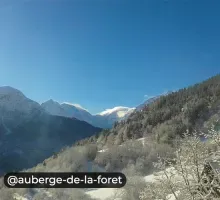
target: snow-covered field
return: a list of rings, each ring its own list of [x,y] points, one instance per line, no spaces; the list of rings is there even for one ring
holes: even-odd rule
[[[87,190],[86,193],[87,194],[93,198],[99,200],[112,200],[112,199],[116,200],[120,200],[120,194],[123,194],[123,188],[119,189],[111,188],[99,188],[97,189]],[[162,171],[160,172],[159,172],[145,176],[143,178],[145,181],[146,182],[150,183],[158,181],[158,179],[163,179],[164,177],[164,172]],[[167,168],[166,170],[167,174],[171,176],[176,179],[180,178],[176,173],[174,168]],[[29,198],[22,197],[16,194],[15,197],[16,200],[32,200]],[[39,190],[38,188],[38,192],[44,192],[45,194],[45,196],[50,196],[49,192],[45,190]],[[174,196],[172,195],[168,195],[167,198],[167,200],[175,200]],[[141,141],[143,145],[146,138],[141,138],[136,141]],[[91,168],[92,163],[88,163],[88,170],[90,171],[92,167]],[[109,149],[103,149],[98,152],[104,152],[108,150]],[[100,171],[106,171],[102,168],[100,168]]]
[[[118,190],[120,189],[110,188],[99,188],[101,189],[92,190],[85,193],[87,194],[93,198],[103,200],[107,200],[109,198],[114,197],[114,196],[117,192],[121,192],[119,191],[123,189]],[[119,198],[117,198],[117,200],[119,200]],[[114,200],[116,200],[116,199],[115,197]]]
[[[123,193],[123,188],[119,189],[107,188],[102,188],[98,189],[86,192],[90,196],[99,200],[105,200],[112,199],[116,200],[116,198],[112,198],[117,194],[119,194]],[[159,179],[163,178],[164,176],[164,174],[162,170],[161,172],[160,172],[143,177],[143,178],[145,181],[150,183],[155,182]],[[168,175],[175,174],[175,172],[174,168],[168,168],[166,171]],[[167,198],[167,200],[174,200],[174,196],[172,195],[168,195]],[[117,200],[120,200],[120,198],[117,198]],[[177,178],[178,178],[177,174],[176,177]]]
[[[98,188],[100,189],[95,189],[86,191],[86,195],[87,194],[93,198],[99,200],[107,200],[109,199],[120,200],[120,194],[124,193],[123,192],[123,188],[119,189],[111,188]],[[154,174],[153,174],[143,177],[143,179],[147,182],[153,182],[157,181],[158,178],[163,178],[164,174],[163,172],[159,172]],[[14,195],[15,200],[32,200],[32,198],[28,197],[22,197],[17,194]],[[44,192],[45,194],[45,196],[51,196],[49,192],[45,190],[41,189],[36,189],[36,192]],[[173,168],[169,168],[166,170],[168,175],[175,174],[175,170]],[[167,198],[167,200],[174,200],[174,199],[173,195],[168,195]],[[179,177],[177,176],[176,176],[177,178]]]

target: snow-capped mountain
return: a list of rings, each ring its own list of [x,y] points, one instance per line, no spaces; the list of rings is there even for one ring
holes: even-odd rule
[[[52,115],[62,116],[71,118],[75,118],[81,120],[81,121],[85,121],[91,124],[94,124],[94,120],[92,115],[85,109],[80,106],[80,105],[68,103],[68,102],[61,103],[61,104],[51,99],[41,104],[42,108],[45,109],[46,112]]]
[[[44,112],[44,111],[38,103],[28,98],[20,91],[16,89],[9,86],[2,86],[4,87],[0,87],[0,130],[1,134],[6,135],[10,134],[12,129],[16,127],[24,121],[30,119],[37,113],[39,113]]]
[[[133,108],[118,106],[120,107],[115,107],[111,109],[107,109],[104,111],[98,114],[96,115],[98,116],[100,116],[107,120],[109,125],[111,125],[115,123],[113,122],[119,121],[126,118],[127,117],[136,109],[134,108]]]
[[[40,104],[26,97],[23,93],[18,90],[8,86],[5,86],[0,88],[0,153],[1,157],[0,168],[0,174],[7,171],[20,170],[24,168],[33,166],[42,161],[53,153],[58,152],[65,146],[71,145],[78,140],[94,135],[102,130],[93,126],[83,121],[60,116],[56,116],[46,113]],[[56,108],[56,102],[52,106],[57,109],[56,112],[61,111],[58,105]],[[64,108],[70,106],[65,104]],[[13,164],[16,163],[16,166]]]
[[[12,112],[15,111],[21,112],[26,114],[30,114],[33,110],[42,110],[41,105],[36,102],[32,100],[27,98],[23,93],[16,89],[9,86],[2,86],[4,87],[0,87],[0,110],[3,111],[3,110],[8,112],[8,111]]]
[[[0,87],[0,103],[1,123],[4,130],[9,134],[8,125],[7,127],[8,121],[7,119],[10,117],[9,111],[15,113],[11,116],[15,116],[19,119],[18,121],[19,123],[21,113],[27,117],[31,117],[30,113],[31,114],[35,113],[36,111],[45,112],[51,115],[66,117],[71,118],[75,118],[79,120],[84,121],[94,126],[102,128],[111,128],[116,121],[120,121],[127,118],[134,110],[141,110],[144,106],[149,104],[153,102],[162,95],[159,95],[149,99],[142,104],[134,108],[119,106],[109,109],[95,115],[93,115],[84,108],[79,105],[66,102],[62,103],[57,102],[51,99],[45,102],[40,105],[40,104],[32,100],[27,98],[23,93],[16,89],[8,86],[3,86],[5,87]],[[22,115],[21,119],[25,118]],[[14,114],[18,112],[18,115]]]
[[[98,115],[105,116],[111,116],[113,115],[118,118],[122,118],[124,117],[135,109],[136,108],[132,108],[119,106],[120,107],[115,107],[111,109],[107,109],[104,111],[98,114]]]
[[[62,116],[67,117],[73,118],[73,117],[83,121],[85,121],[95,126],[103,128],[110,128],[117,121],[119,121],[130,114],[135,108],[122,107],[117,107],[110,109],[108,109],[98,114],[94,115],[90,114],[86,109],[81,107],[80,105],[68,103],[67,102],[61,103],[59,103],[51,99],[41,104],[42,108],[44,108],[46,112],[47,112],[52,115]]]
[[[64,108],[62,108],[60,104],[57,102],[51,99],[41,104],[42,108],[46,110],[49,114],[53,115],[64,116],[66,117],[66,114]]]

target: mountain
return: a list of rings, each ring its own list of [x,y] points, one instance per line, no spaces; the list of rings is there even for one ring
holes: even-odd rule
[[[103,116],[108,116],[113,117],[113,116],[118,119],[125,117],[126,115],[132,112],[135,108],[123,107],[115,107],[111,109],[108,109],[98,114],[98,115]]]
[[[40,104],[31,100],[18,90],[11,87],[6,86],[4,87],[0,87],[0,113],[1,117],[0,122],[0,171],[5,171],[20,170],[24,168],[31,167],[35,165],[51,155],[55,152],[60,151],[64,146],[73,144],[76,141],[93,135],[101,131],[101,129],[94,127],[86,122],[77,119],[50,115],[46,113]]]
[[[85,109],[75,104],[67,103],[68,102],[61,103],[61,104],[51,99],[41,104],[42,108],[47,112],[52,115],[62,116],[72,118],[74,117],[75,118],[82,121],[85,121],[91,124],[94,124],[94,120],[92,115]],[[96,123],[95,125],[97,125]]]
[[[165,96],[172,93],[172,91],[167,91],[169,92],[166,92],[160,95],[154,96],[150,98],[145,101],[143,101],[145,102],[136,107],[136,110],[139,111],[141,110],[146,106],[154,102],[160,98],[161,96]]]
[[[136,107],[136,110],[139,111],[141,110],[146,106],[152,103],[158,99],[159,99],[161,95],[159,95],[148,99],[145,101],[143,101],[145,102]]]
[[[87,110],[76,104],[66,103],[61,103],[61,104],[51,99],[41,104],[42,108],[48,113],[52,115],[68,117],[72,118],[73,117],[83,121],[85,121],[89,123],[94,126],[104,128],[112,128],[115,122],[118,122],[127,119],[129,115],[135,111],[138,111],[142,110],[145,106],[149,105],[154,102],[162,96],[166,96],[172,92],[168,92],[151,98],[147,100],[143,103],[139,105],[135,108],[132,108],[120,106],[109,109],[107,109],[104,111],[95,115],[90,114]]]
[[[67,103],[61,103],[61,104],[51,99],[41,104],[42,108],[48,113],[52,115],[61,116],[63,116],[73,118],[73,117],[80,120],[85,121],[93,125],[94,126],[104,128],[111,128],[116,121],[120,121],[126,117],[135,110],[134,108],[122,107],[117,107],[110,109],[108,109],[98,114],[94,115],[90,114],[87,110],[75,104]]]
[[[116,121],[120,121],[124,119],[130,115],[135,109],[136,108],[132,108],[119,106],[120,107],[115,107],[111,109],[107,109],[104,111],[96,115],[96,117],[99,117],[105,119],[109,125],[110,126],[112,126]]]
[[[2,86],[4,87],[0,87],[0,116],[1,114],[0,123],[0,129],[1,131],[0,136],[2,135],[11,133],[11,128],[14,128],[24,121],[29,119],[29,118],[37,113],[39,113],[44,112],[41,106],[36,102],[26,97],[23,93],[16,89],[8,86]]]
[[[16,89],[9,86],[2,86],[4,87],[0,87],[0,108],[1,110],[12,111],[12,112],[15,111],[21,112],[25,114],[29,114],[34,111],[32,110],[37,110],[42,111],[41,105],[32,100],[27,98],[23,93]]]
[[[70,171],[78,172],[83,171],[103,171],[110,172],[119,171],[123,172],[131,183],[123,188],[123,193],[118,193],[121,199],[126,199],[133,194],[134,199],[138,199],[140,195],[140,191],[146,191],[146,183],[156,183],[152,186],[158,190],[158,183],[154,181],[156,177],[164,179],[161,175],[165,172],[155,169],[155,165],[160,157],[159,166],[167,166],[167,179],[170,180],[171,175],[175,178],[183,172],[176,173],[175,169],[180,160],[186,161],[190,161],[190,168],[194,167],[193,163],[201,163],[200,167],[202,170],[208,157],[216,160],[216,145],[208,143],[201,143],[195,138],[186,138],[182,141],[183,133],[187,131],[192,134],[194,130],[201,130],[206,133],[205,127],[213,124],[215,129],[219,127],[220,109],[220,74],[200,83],[194,85],[166,95],[163,95],[149,103],[140,110],[131,113],[127,119],[115,124],[113,128],[109,130],[105,130],[98,134],[77,142],[69,148],[65,148],[57,154],[45,160],[33,168],[28,170],[29,172]],[[42,190],[29,191],[23,191],[31,195],[35,195],[36,199],[42,199],[48,195],[48,199],[60,199],[61,196],[70,199],[88,199],[83,193],[79,194],[78,191],[72,189],[68,191],[67,189],[57,190]],[[117,194],[112,190],[110,195],[105,188],[103,190],[95,189],[83,191],[95,198],[104,199],[108,197],[117,198]],[[99,116],[107,116],[115,113],[121,117],[125,117],[129,109],[116,108],[108,110],[99,114]],[[56,118],[63,118],[58,116],[53,116],[53,120],[49,120],[49,124],[54,125],[53,121]],[[170,192],[162,194],[167,198],[171,199]],[[49,118],[41,118],[43,123],[47,124]],[[173,185],[178,192],[178,186],[174,180]],[[42,138],[39,143],[47,141],[49,139]],[[177,152],[181,154],[181,159],[175,156]],[[1,197],[6,194],[2,187]],[[59,126],[58,121],[56,121],[55,131]],[[160,191],[164,192],[165,183]],[[53,130],[49,134],[55,136]],[[65,122],[65,128],[69,123]],[[22,193],[19,199],[25,195]],[[205,149],[209,149],[208,154]],[[69,117],[64,119],[71,120]],[[35,128],[38,129],[38,123]],[[24,138],[29,136],[25,134]],[[96,150],[102,149],[102,152]],[[43,130],[47,129],[46,125]],[[215,134],[212,138],[216,138]],[[189,185],[185,184],[186,188]],[[82,147],[76,145],[83,145]],[[155,195],[154,190],[152,194]]]
[[[148,136],[153,136],[159,143],[172,143],[176,137],[182,137],[187,130],[190,134],[195,130],[201,131],[207,134],[212,125],[214,125],[216,129],[220,126],[219,120],[220,116],[220,74],[207,80],[189,87],[181,89],[177,91],[159,97],[145,107],[130,114],[127,119],[117,123],[111,130],[104,130],[99,134],[77,142],[78,145],[87,144],[92,142],[99,141],[100,145],[108,146],[114,144],[120,144],[131,139],[136,139]]]
[[[57,102],[51,99],[41,104],[42,108],[46,110],[45,111],[52,115],[64,116],[67,117],[64,108],[62,108],[60,104]],[[69,115],[68,117],[70,117]]]

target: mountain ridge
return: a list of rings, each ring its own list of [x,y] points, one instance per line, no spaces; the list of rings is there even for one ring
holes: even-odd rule
[[[113,124],[117,122],[126,119],[130,114],[136,110],[141,110],[144,106],[149,104],[153,102],[158,99],[161,96],[159,95],[158,94],[157,98],[151,99],[151,101],[146,101],[140,105],[136,107],[117,106],[113,108],[109,109],[107,109],[101,112],[96,114],[92,114],[87,110],[85,108],[79,107],[74,104],[63,102],[65,103],[60,103],[51,99],[47,101],[42,103],[41,106],[50,114],[60,116],[70,117],[74,117],[80,120],[86,121],[94,126],[96,126],[102,128],[112,128]]]
[[[131,108],[122,106],[118,106],[111,109],[107,109],[104,111],[100,113],[92,115],[92,114],[88,112],[85,108],[80,107],[75,104],[67,103],[66,102],[60,103],[51,99],[41,104],[41,106],[45,109],[47,113],[54,115],[61,116],[70,117],[70,118],[74,117],[80,120],[85,121],[95,126],[103,128],[111,128],[116,121],[120,121],[121,120],[125,117],[127,116],[135,110],[135,108]]]
[[[79,140],[93,135],[101,131],[102,129],[93,126],[87,122],[72,118],[51,115],[45,112],[41,105],[34,101],[28,98],[20,91],[11,87],[5,86],[0,88],[0,164],[0,172],[6,172],[16,170],[21,170],[27,167],[31,167],[42,161],[46,158],[50,156],[55,152],[59,152],[64,146],[70,145]]]
[[[109,146],[117,144],[117,145],[131,139],[137,139],[148,136],[154,137],[158,142],[171,144],[176,137],[182,137],[185,132],[191,133],[196,130],[200,132],[209,133],[207,132],[213,124],[217,127],[220,127],[218,120],[220,116],[220,75],[215,76],[196,84],[162,96],[152,103],[145,106],[140,110],[131,113],[128,118],[118,123],[110,130],[104,130],[98,135],[77,142],[77,145],[89,144],[98,141],[100,146]]]
[[[140,109],[156,100],[157,98],[152,99],[147,101],[140,105],[132,108],[123,106],[117,106],[113,108],[105,110],[99,113],[95,114],[91,114],[89,111],[78,104],[73,104],[68,102],[64,102],[60,103],[52,99],[50,99],[40,104],[28,98],[19,90],[10,86],[4,86],[0,88],[0,108],[5,109],[7,106],[7,110],[11,109],[12,111],[15,110],[25,112],[26,114],[31,112],[34,109],[39,112],[45,112],[51,115],[67,117],[71,118],[75,118],[79,120],[84,121],[96,127],[105,128],[112,128],[115,123],[125,119],[132,113],[136,110]]]

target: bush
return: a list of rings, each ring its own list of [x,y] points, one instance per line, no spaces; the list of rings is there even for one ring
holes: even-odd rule
[[[85,152],[85,148],[83,147],[69,147],[64,150],[64,151],[57,155],[57,158],[50,158],[44,161],[44,164],[42,163],[31,169],[31,171],[42,172],[74,172],[85,171],[87,167],[87,156]]]
[[[84,145],[85,150],[85,154],[87,158],[87,159],[92,161],[96,158],[97,152],[97,146],[94,144],[90,144],[85,146]]]
[[[96,162],[100,165],[105,167],[107,171],[114,171],[121,170],[129,166],[129,165],[133,165],[141,174],[146,174],[144,175],[151,173],[154,168],[153,163],[157,161],[158,160],[158,156],[172,158],[174,157],[173,151],[174,152],[173,148],[171,147],[167,144],[159,144],[150,140],[150,141],[146,139],[145,141],[137,141],[135,140],[129,141],[125,143],[120,146],[114,146],[110,149],[106,150],[105,152],[99,153],[98,153],[96,158],[95,161]]]
[[[212,178],[208,176],[203,175],[202,172],[205,166],[206,160],[219,160],[219,156],[215,156],[220,153],[219,147],[215,147],[214,149],[210,148],[210,143],[205,143],[200,140],[196,132],[193,136],[185,135],[184,139],[180,141],[181,145],[176,153],[176,163],[170,163],[169,168],[166,168],[166,166],[162,160],[154,165],[161,170],[161,175],[158,179],[156,183],[146,185],[145,189],[141,192],[140,199],[143,200],[155,199],[153,200],[162,199],[166,199],[171,196],[177,200],[199,200],[203,199],[207,200],[220,199],[220,193],[219,182]],[[214,133],[209,135],[211,141],[216,142],[216,137],[220,138],[219,133]]]
[[[14,190],[10,188],[2,188],[0,191],[0,199],[7,200],[13,200],[14,194]]]

